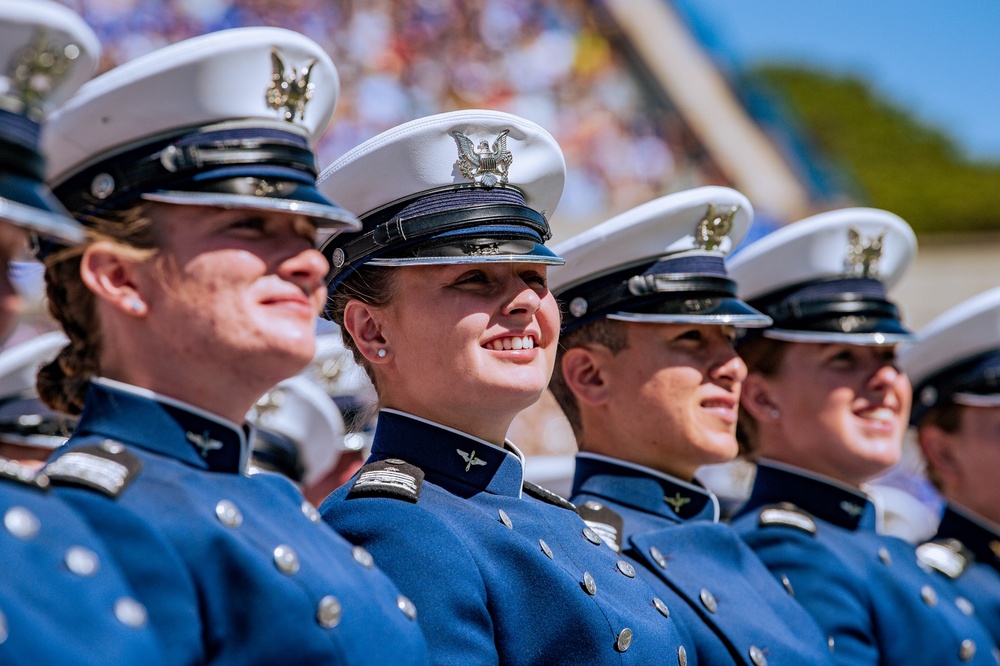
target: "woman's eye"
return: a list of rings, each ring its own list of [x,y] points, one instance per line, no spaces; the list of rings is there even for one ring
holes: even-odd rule
[[[522,278],[525,282],[525,283],[535,285],[543,289],[547,288],[547,279],[545,275],[537,274],[533,274],[527,275]]]
[[[684,340],[699,341],[702,339],[702,335],[701,331],[696,329],[692,329],[684,332],[677,337],[678,340]]]
[[[265,227],[265,220],[261,218],[253,217],[249,218],[242,218],[235,221],[229,226],[230,229],[239,230],[263,231]]]
[[[454,284],[458,285],[469,284],[483,284],[488,281],[484,273],[476,271],[476,272],[468,273],[464,274],[457,279]]]

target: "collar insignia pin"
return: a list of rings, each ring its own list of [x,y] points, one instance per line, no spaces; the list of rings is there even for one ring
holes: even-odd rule
[[[664,501],[673,509],[675,513],[679,515],[681,507],[691,502],[691,499],[683,496],[678,492],[672,497],[664,496]]]
[[[467,463],[465,470],[468,473],[473,465],[479,466],[483,466],[487,465],[487,461],[476,457],[476,452],[473,450],[470,454],[456,448],[456,451],[463,459]]]
[[[208,453],[212,451],[218,450],[223,448],[224,444],[220,441],[211,437],[210,433],[207,429],[203,434],[199,435],[190,431],[186,432],[186,438],[191,443],[199,450],[203,458],[207,458]]]
[[[305,107],[312,98],[315,86],[310,80],[313,66],[317,63],[315,59],[310,62],[299,70],[292,67],[288,67],[277,50],[272,48],[271,55],[273,70],[271,83],[266,92],[266,101],[269,107],[280,112],[283,119],[289,122],[294,122],[297,115],[300,120],[304,118]]]
[[[878,266],[883,250],[883,240],[886,234],[884,231],[876,237],[862,237],[858,230],[852,227],[848,231],[848,246],[847,255],[844,260],[845,268],[850,274],[860,277],[870,277],[877,278],[879,273]]]
[[[510,130],[504,130],[497,137],[491,147],[488,141],[482,141],[476,146],[472,140],[461,132],[455,131],[450,132],[458,144],[459,156],[457,164],[463,176],[468,179],[489,189],[497,185],[506,185],[508,181],[508,171],[513,159],[512,153],[507,149],[506,140]]]
[[[862,512],[863,508],[859,505],[845,500],[840,503],[840,508],[851,517],[858,517]]]
[[[726,211],[718,212],[714,204],[710,203],[704,217],[698,224],[695,231],[695,243],[699,248],[709,251],[717,250],[728,235],[732,231],[734,215],[739,211],[739,206],[735,206]]]

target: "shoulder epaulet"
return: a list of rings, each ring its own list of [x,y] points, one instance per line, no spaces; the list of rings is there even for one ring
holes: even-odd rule
[[[49,485],[49,481],[47,476],[28,466],[16,461],[0,459],[0,479],[15,482],[22,485],[31,486],[40,489],[47,489]]]
[[[587,500],[577,508],[577,511],[589,528],[598,534],[604,542],[616,552],[621,552],[624,526],[624,521],[620,514],[602,503],[595,500]]]
[[[971,556],[961,542],[954,539],[927,541],[916,548],[917,561],[926,569],[931,569],[939,572],[953,579],[959,578],[971,561]]]
[[[347,499],[366,497],[389,497],[416,503],[419,498],[424,477],[423,469],[397,458],[390,458],[365,464],[359,471],[348,494]]]
[[[817,524],[811,515],[791,503],[782,503],[763,507],[759,512],[758,523],[760,527],[775,526],[784,526],[796,528],[813,535],[817,534]]]
[[[110,439],[96,445],[80,446],[61,455],[43,468],[42,472],[53,484],[78,486],[92,489],[114,498],[118,497],[141,470],[142,462],[136,455],[127,450],[124,444]]]
[[[559,507],[565,509],[576,512],[577,508],[574,504],[555,493],[538,485],[528,481],[523,481],[522,488],[524,493],[536,499]]]

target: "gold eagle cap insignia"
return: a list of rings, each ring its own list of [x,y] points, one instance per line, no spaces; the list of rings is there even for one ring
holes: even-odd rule
[[[497,137],[491,146],[489,142],[485,140],[479,142],[478,146],[466,135],[458,131],[451,132],[458,146],[459,154],[457,166],[464,177],[488,189],[508,183],[508,172],[513,160],[513,155],[507,147],[506,142],[510,130],[503,130]]]
[[[297,118],[303,120],[306,106],[313,96],[315,85],[309,81],[318,59],[314,59],[300,69],[287,66],[277,49],[272,48],[271,52],[272,70],[272,80],[265,94],[265,98],[269,107],[280,112],[282,119],[294,123]]]
[[[876,279],[879,275],[879,263],[884,248],[883,243],[886,233],[885,231],[874,237],[864,237],[855,227],[849,227],[848,232],[848,245],[847,254],[844,261],[845,270],[849,275],[866,278],[871,277]]]
[[[50,42],[47,31],[39,30],[34,33],[31,43],[20,50],[10,62],[7,74],[10,81],[8,95],[12,95],[22,104],[25,114],[32,115],[45,112],[45,102],[59,84],[69,74],[73,63],[81,54],[80,48],[75,44],[58,44]]]
[[[717,250],[732,231],[734,218],[740,206],[734,206],[720,213],[714,204],[709,203],[704,217],[697,225],[694,236],[696,246],[707,251]]]

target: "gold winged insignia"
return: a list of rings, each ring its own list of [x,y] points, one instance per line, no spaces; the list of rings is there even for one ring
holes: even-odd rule
[[[735,206],[726,211],[719,213],[714,204],[709,203],[704,217],[698,224],[695,231],[695,242],[697,246],[705,250],[712,251],[718,249],[724,240],[732,230],[734,217],[740,206]]]
[[[674,510],[676,514],[680,514],[680,508],[691,502],[691,498],[682,496],[679,492],[673,497],[664,496],[664,501]]]
[[[848,231],[848,250],[844,262],[846,271],[852,275],[862,277],[878,277],[878,266],[883,249],[883,241],[887,232],[884,231],[875,237],[863,237],[857,229],[851,227]]]
[[[294,122],[297,116],[299,120],[303,119],[307,103],[311,100],[315,86],[310,80],[312,69],[318,60],[314,59],[298,71],[294,67],[288,68],[277,50],[272,47],[271,56],[273,69],[272,76],[272,81],[266,92],[266,101],[269,107],[280,112],[283,119],[290,122]]]
[[[208,431],[200,435],[196,433],[188,431],[186,435],[187,440],[197,448],[200,452],[202,457],[206,458],[211,451],[218,450],[224,447],[224,443],[211,437]]]
[[[457,164],[463,176],[487,188],[492,188],[498,185],[505,185],[508,181],[508,172],[513,160],[512,153],[507,149],[506,140],[510,130],[504,130],[497,137],[491,147],[488,141],[482,141],[476,146],[471,139],[461,132],[455,131],[450,132],[458,144],[459,154]]]
[[[478,466],[487,465],[487,461],[476,457],[476,452],[473,450],[470,454],[456,448],[456,451],[463,459],[467,464],[465,470],[467,473],[471,468],[474,465]]]

